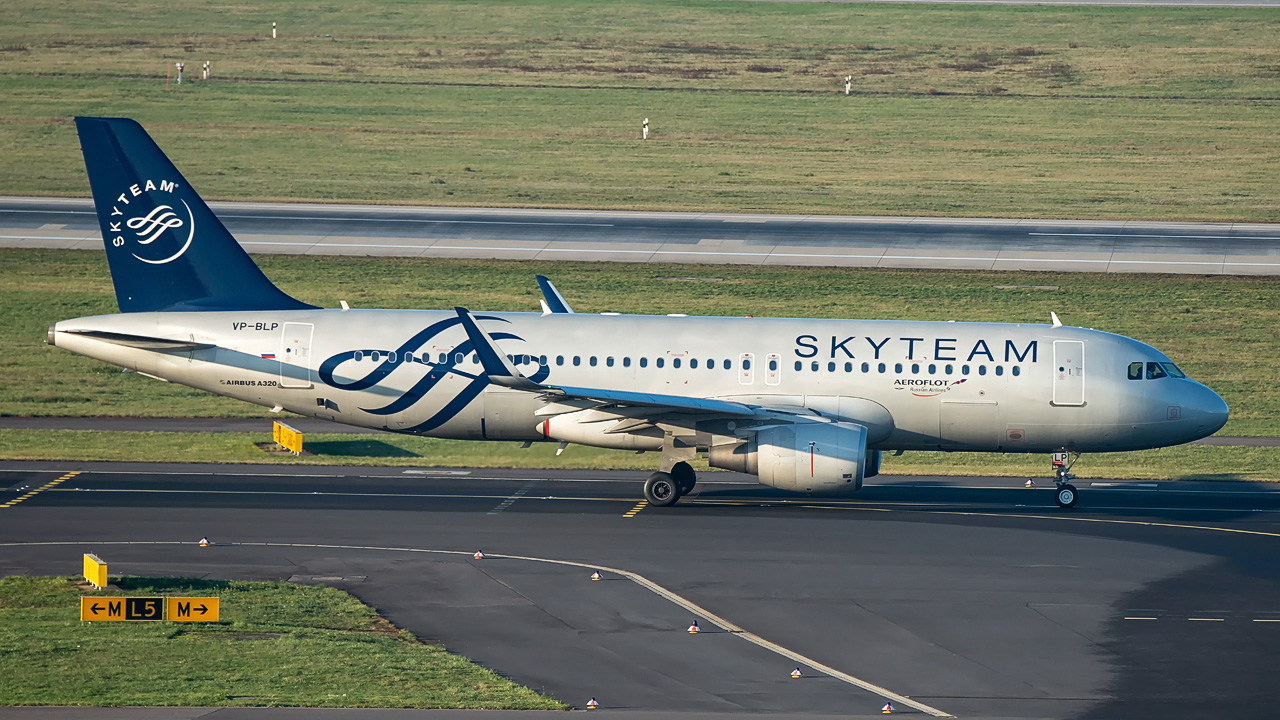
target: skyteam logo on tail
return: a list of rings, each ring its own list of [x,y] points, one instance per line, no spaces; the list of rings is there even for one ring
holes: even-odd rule
[[[154,181],[149,179],[144,182],[132,185],[119,195],[112,209],[109,231],[116,234],[109,240],[114,248],[128,246],[133,257],[145,263],[156,265],[166,264],[179,258],[188,250],[194,238],[195,228],[194,216],[188,204],[180,197],[175,198],[181,207],[162,202],[159,193],[174,194],[178,184],[166,180]]]

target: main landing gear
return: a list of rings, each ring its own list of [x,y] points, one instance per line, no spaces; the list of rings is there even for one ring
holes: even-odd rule
[[[660,507],[666,507],[676,504],[681,496],[685,495],[692,491],[696,483],[696,474],[690,464],[682,461],[674,464],[669,472],[654,472],[645,483],[644,490],[645,497],[649,504]]]
[[[1078,491],[1069,481],[1075,479],[1074,475],[1069,472],[1081,455],[1077,453],[1070,453],[1064,450],[1053,453],[1052,463],[1055,475],[1056,491],[1055,499],[1059,507],[1070,508],[1075,506],[1079,497]]]

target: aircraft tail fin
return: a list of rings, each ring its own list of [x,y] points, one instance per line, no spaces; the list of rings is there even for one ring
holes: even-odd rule
[[[294,299],[272,284],[141,126],[131,119],[76,117],[76,124],[121,312],[220,310],[273,310],[306,309],[315,307]]]

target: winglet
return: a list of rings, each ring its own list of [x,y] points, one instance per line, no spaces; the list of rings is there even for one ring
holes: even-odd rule
[[[1055,312],[1051,312],[1052,327],[1056,328],[1058,327],[1062,327],[1062,324]]]
[[[500,350],[493,339],[481,328],[468,310],[461,307],[454,307],[479,359],[490,381],[497,385],[524,390],[545,390],[546,388],[530,380],[519,372],[511,362]]]
[[[541,275],[537,275],[536,278],[544,297],[543,304],[544,314],[574,314],[575,312],[556,288],[549,279]]]

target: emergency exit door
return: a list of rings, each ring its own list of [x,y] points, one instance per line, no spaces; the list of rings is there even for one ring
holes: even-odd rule
[[[309,388],[313,387],[311,364],[311,344],[314,325],[310,323],[285,323],[283,328],[280,351],[276,358],[280,368],[279,387],[284,388]]]
[[[1084,395],[1084,341],[1054,341],[1054,358],[1053,375],[1054,379],[1052,404],[1058,406],[1080,406],[1085,404]]]

